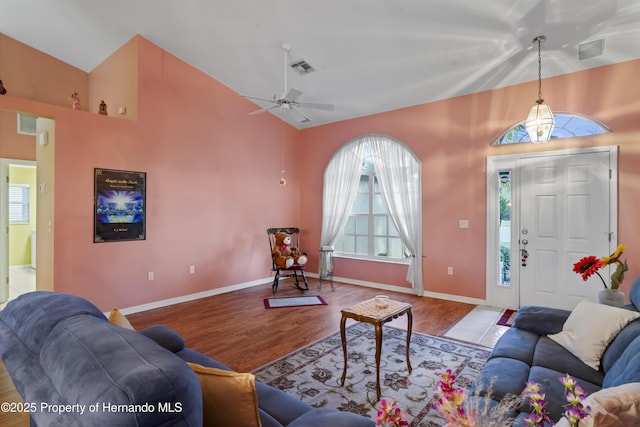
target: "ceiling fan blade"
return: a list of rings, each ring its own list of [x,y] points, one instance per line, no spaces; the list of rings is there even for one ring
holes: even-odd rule
[[[291,101],[296,101],[303,93],[302,91],[292,88],[290,89],[289,89],[285,96],[285,99]]]
[[[301,103],[297,103],[297,106],[304,108],[319,109],[321,110],[332,111],[334,110],[334,105],[330,104],[312,103],[303,102]]]
[[[241,96],[250,99],[265,101],[270,102],[275,102],[274,99],[265,98],[259,97],[250,96],[246,95],[239,95]]]
[[[304,123],[309,122],[312,120],[310,118],[306,116],[296,109],[291,109],[290,111],[294,118],[298,123]]]
[[[250,115],[256,115],[281,107],[278,105],[274,105],[269,107],[264,108],[248,113]]]

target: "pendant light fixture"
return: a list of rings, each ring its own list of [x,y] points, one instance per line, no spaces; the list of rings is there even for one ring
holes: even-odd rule
[[[533,43],[537,43],[538,47],[538,98],[535,104],[531,109],[526,121],[526,129],[532,143],[545,143],[549,141],[555,126],[554,116],[549,106],[545,104],[542,98],[541,85],[541,45],[547,38],[543,35],[539,35],[533,39]]]

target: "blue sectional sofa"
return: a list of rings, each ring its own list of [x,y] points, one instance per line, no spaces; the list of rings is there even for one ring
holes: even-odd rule
[[[477,377],[467,404],[468,408],[482,408],[491,407],[490,412],[498,413],[497,407],[506,395],[520,396],[529,380],[541,385],[546,397],[548,414],[554,422],[560,419],[567,401],[564,396],[564,386],[558,379],[568,374],[575,378],[588,395],[605,388],[640,382],[640,318],[630,321],[613,339],[606,347],[600,359],[598,369],[594,369],[550,337],[561,331],[572,312],[553,308],[536,306],[524,306],[518,310],[513,326],[498,340],[485,366]],[[532,410],[525,399],[516,399],[517,405],[504,413],[504,418],[513,418],[513,426],[526,426],[524,420]],[[640,277],[631,286],[630,303],[623,308],[637,312],[640,307]]]
[[[32,426],[138,426],[186,426],[197,427],[203,424],[203,401],[200,380],[186,362],[193,362],[207,367],[228,368],[208,357],[186,347],[183,338],[167,327],[160,324],[137,332],[110,323],[92,303],[76,296],[50,292],[31,292],[13,300],[0,313],[0,353],[5,366],[25,404],[20,407],[30,412]],[[334,410],[314,408],[272,387],[256,381],[259,418],[263,427],[309,427],[329,425],[339,427],[373,427],[373,422],[367,418]]]

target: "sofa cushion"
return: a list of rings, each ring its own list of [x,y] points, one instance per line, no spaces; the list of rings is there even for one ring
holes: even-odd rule
[[[611,368],[606,374],[603,381],[603,387],[612,387],[631,382],[640,382],[640,336],[633,340],[624,351],[618,360],[613,364]]]
[[[233,425],[235,427],[260,427],[260,422],[255,381],[255,375],[247,373],[238,373],[228,370],[206,367],[193,363],[187,363],[197,375],[201,386],[203,401],[203,427],[225,427]]]
[[[139,333],[151,339],[164,348],[174,353],[177,353],[185,348],[185,341],[180,335],[165,325],[160,325],[155,325],[139,330]]]
[[[640,318],[633,321],[623,328],[611,343],[603,355],[601,362],[601,367],[605,373],[608,372],[611,367],[620,357],[625,350],[634,339],[640,335]]]
[[[518,395],[522,392],[528,379],[530,368],[528,364],[518,360],[505,357],[491,357],[487,362],[476,379],[472,388],[471,392],[480,396],[491,395],[494,400],[501,400],[508,394]]]
[[[14,332],[23,344],[34,353],[39,354],[43,342],[50,332],[61,320],[78,315],[88,315],[104,320],[106,319],[102,312],[86,300],[76,296],[64,294],[60,294],[44,291],[38,291],[24,294],[9,302],[5,308],[0,311],[0,319],[4,321],[7,328]]]
[[[579,422],[580,427],[608,427],[631,426],[637,425],[640,418],[640,382],[633,382],[614,387],[602,389],[588,396],[582,403],[591,408],[589,415]],[[563,417],[556,425],[556,427],[570,427],[569,421]]]
[[[368,419],[358,415],[346,412],[337,411],[325,408],[313,408],[287,426],[290,427],[371,427],[372,423]]]
[[[591,302],[584,299],[576,306],[567,319],[560,333],[549,335],[549,338],[557,342],[593,369],[599,369],[601,358],[607,347],[619,332],[631,321],[640,317],[640,313],[624,309]]]
[[[519,308],[514,319],[513,327],[540,335],[546,335],[556,333],[562,330],[563,325],[571,312],[566,310],[548,307],[536,306],[524,306]]]
[[[82,417],[82,425],[93,426],[133,425],[147,426],[174,425],[199,425],[202,421],[202,403],[198,379],[192,370],[178,357],[136,332],[116,326],[104,320],[88,316],[74,316],[58,323],[43,343],[39,359],[32,361],[32,365],[40,365],[47,374],[53,386],[49,393],[60,393],[64,398],[65,403],[88,405],[97,404],[101,410],[85,412]],[[107,410],[104,405],[144,405],[127,409]],[[46,394],[35,398],[39,401],[49,402],[50,398]],[[49,421],[45,416],[44,421],[36,419],[37,424],[49,425]]]
[[[505,357],[522,361],[528,365],[532,365],[534,350],[540,337],[538,334],[512,327],[505,331],[503,335],[500,338],[500,345],[494,347],[490,356],[491,357]]]
[[[557,371],[567,373],[577,379],[584,380],[601,386],[605,374],[600,370],[596,370],[585,364],[578,358],[559,344],[545,336],[539,338],[540,339],[534,353],[533,361],[533,365],[544,367]]]
[[[566,373],[555,370],[537,366],[533,366],[530,371],[528,381],[532,381],[541,385],[541,391],[546,395],[547,411],[552,420],[557,420],[561,418],[564,411],[563,405],[567,405],[567,401],[564,395],[564,386],[560,379],[565,377]],[[601,389],[600,386],[584,380],[578,380],[578,382],[588,395]],[[526,400],[522,403],[527,406],[527,411],[530,411]]]

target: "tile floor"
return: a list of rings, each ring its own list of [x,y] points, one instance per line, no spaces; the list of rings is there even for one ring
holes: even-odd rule
[[[28,266],[10,266],[9,289],[9,300],[13,299],[26,292],[34,291],[36,287],[35,281],[36,279],[36,270]],[[0,304],[0,309],[3,308],[6,303]]]
[[[496,325],[504,309],[500,308],[485,306],[478,306],[444,334],[445,337],[472,343],[491,348],[493,348],[496,342],[509,327]]]

